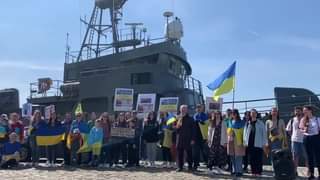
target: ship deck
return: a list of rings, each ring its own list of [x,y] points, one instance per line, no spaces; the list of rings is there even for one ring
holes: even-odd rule
[[[157,162],[157,166],[154,168],[132,168],[128,169],[120,167],[112,168],[90,168],[86,167],[76,168],[70,167],[66,168],[64,167],[48,168],[40,166],[39,168],[32,168],[26,164],[22,164],[18,169],[12,170],[0,170],[0,175],[1,179],[12,180],[27,180],[31,179],[36,180],[44,180],[42,179],[51,180],[57,180],[55,179],[64,180],[103,180],[107,179],[114,180],[136,180],[141,179],[164,180],[189,180],[226,179],[237,179],[228,174],[227,172],[215,169],[211,172],[208,172],[203,166],[199,171],[195,173],[191,173],[187,172],[176,173],[174,169],[163,168],[160,166],[160,162]],[[274,179],[272,170],[271,166],[264,166],[264,172],[262,176],[258,178],[247,174],[238,179]],[[307,173],[307,169],[302,167],[298,170],[300,176],[296,179],[306,179]]]

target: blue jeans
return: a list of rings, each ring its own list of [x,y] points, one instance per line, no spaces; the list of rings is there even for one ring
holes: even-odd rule
[[[235,173],[241,173],[242,175],[243,171],[242,165],[243,157],[241,156],[230,156],[232,164],[232,172]]]

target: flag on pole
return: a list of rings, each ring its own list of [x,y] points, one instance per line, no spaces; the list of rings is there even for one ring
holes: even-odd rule
[[[214,81],[207,86],[209,89],[213,91],[213,96],[214,100],[218,101],[219,97],[223,94],[225,94],[229,92],[235,88],[235,76],[236,64],[236,60],[229,68]]]
[[[75,115],[79,113],[83,113],[82,106],[81,102],[79,102],[75,110]]]

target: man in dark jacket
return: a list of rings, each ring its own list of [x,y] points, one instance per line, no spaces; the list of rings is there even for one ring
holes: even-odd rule
[[[180,110],[180,114],[177,119],[177,124],[175,128],[177,129],[177,134],[176,143],[178,155],[178,167],[177,172],[181,172],[183,170],[184,160],[184,155],[185,151],[187,153],[188,169],[188,170],[192,170],[192,147],[191,145],[195,143],[194,139],[194,132],[193,134],[194,128],[194,123],[193,118],[191,118],[188,114],[188,106],[186,105],[181,105]]]

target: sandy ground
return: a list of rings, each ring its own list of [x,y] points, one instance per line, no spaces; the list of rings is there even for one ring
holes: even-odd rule
[[[167,180],[192,180],[223,179],[235,179],[226,172],[221,170],[214,169],[213,172],[208,172],[205,168],[201,168],[199,172],[193,173],[186,172],[176,173],[174,169],[161,168],[159,165],[155,168],[143,168],[145,167],[137,168],[125,169],[120,167],[116,168],[70,168],[59,167],[55,168],[49,168],[43,167],[33,168],[27,165],[23,165],[18,168],[13,170],[0,170],[0,180],[108,180]],[[250,176],[251,175],[245,174],[241,179],[274,179],[272,173],[270,166],[265,166],[263,176],[259,178]],[[297,179],[306,179],[306,172],[307,172],[305,168],[299,168],[299,174],[304,177],[300,177]]]

